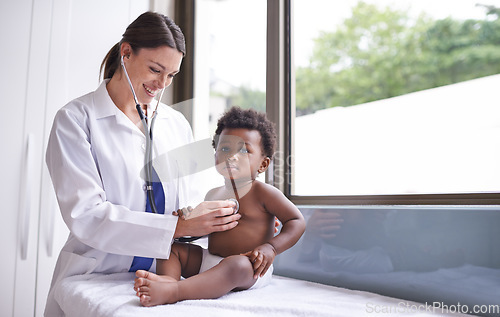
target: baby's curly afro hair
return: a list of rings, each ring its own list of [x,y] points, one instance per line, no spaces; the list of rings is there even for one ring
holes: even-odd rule
[[[269,121],[264,113],[258,112],[252,109],[244,109],[234,106],[224,113],[222,117],[218,121],[217,126],[212,144],[216,150],[218,139],[223,130],[227,128],[234,129],[240,128],[259,131],[261,138],[262,144],[261,144],[264,155],[272,159],[275,150],[276,138],[275,126],[273,122]]]

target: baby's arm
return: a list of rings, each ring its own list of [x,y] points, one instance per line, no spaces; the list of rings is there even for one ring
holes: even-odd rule
[[[296,206],[285,197],[279,190],[272,186],[260,182],[259,191],[257,197],[261,197],[266,210],[277,217],[283,225],[280,233],[264,244],[259,246],[253,250],[244,254],[253,262],[255,275],[254,277],[263,276],[273,262],[276,255],[281,253],[293,246],[300,238],[305,231],[306,223],[301,213]]]

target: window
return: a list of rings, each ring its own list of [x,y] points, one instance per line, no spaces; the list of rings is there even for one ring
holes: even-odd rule
[[[200,165],[208,168],[201,172],[200,178],[204,184],[199,186],[205,194],[209,189],[222,185],[223,180],[213,166],[213,155],[205,153],[213,153],[211,146],[211,141],[215,131],[217,122],[221,115],[232,106],[238,106],[245,109],[252,108],[259,111],[265,111],[266,99],[266,0],[194,0],[190,6],[190,2],[179,1],[177,4],[181,13],[189,17],[194,7],[194,22],[187,19],[179,19],[187,23],[186,30],[194,23],[194,49],[193,76],[183,83],[187,86],[193,86],[192,99],[186,100],[177,100],[176,108],[184,111],[191,123],[195,139],[199,142],[194,146],[204,153],[202,160],[206,159],[211,162],[203,161]]]
[[[496,96],[496,89],[500,84],[500,28],[499,9],[477,4],[475,0],[457,2],[450,6],[448,2],[415,0],[399,1],[382,0],[360,1],[297,0],[292,2],[290,13],[292,63],[290,62],[292,104],[290,134],[292,138],[287,158],[282,157],[277,163],[288,164],[287,190],[297,201],[309,197],[356,197],[367,197],[371,203],[384,197],[403,197],[406,202],[426,199],[449,193],[452,202],[462,198],[494,197],[500,190],[500,106]]]
[[[251,108],[261,111],[265,111],[266,70],[266,0],[226,0],[222,1],[214,0],[196,0],[195,5],[195,48],[194,85],[194,122],[193,127],[196,139],[209,138],[213,136],[218,118],[226,110],[232,106],[239,106],[243,108]]]
[[[469,313],[482,304],[498,308],[498,299],[489,295],[499,290],[487,281],[498,274],[500,254],[493,246],[498,236],[495,227],[499,222],[500,177],[500,106],[494,92],[500,83],[498,38],[491,39],[500,33],[500,2],[488,1],[494,6],[482,6],[470,1],[451,2],[445,1],[351,1],[291,0],[282,2],[286,29],[282,45],[287,49],[279,56],[284,63],[285,76],[275,78],[285,89],[277,93],[287,104],[275,120],[286,124],[281,130],[283,156],[276,160],[274,178],[299,208],[307,221],[306,232],[299,242],[275,260],[275,273],[347,288],[368,291],[413,301],[455,307],[460,302]],[[487,291],[480,294],[473,291],[481,288]]]

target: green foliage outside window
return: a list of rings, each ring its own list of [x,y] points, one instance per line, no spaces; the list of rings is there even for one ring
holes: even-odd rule
[[[296,101],[297,115],[306,114],[321,109],[339,106],[349,106],[392,97],[408,93],[500,73],[500,8],[486,7],[485,19],[481,20],[456,20],[449,18],[441,20],[435,20],[423,14],[416,18],[412,18],[405,12],[360,2],[352,11],[352,16],[344,21],[334,32],[322,32],[315,40],[315,47],[308,66],[296,68]]]

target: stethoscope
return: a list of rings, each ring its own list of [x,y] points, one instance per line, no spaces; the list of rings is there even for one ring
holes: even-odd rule
[[[136,108],[141,120],[146,136],[146,144],[144,160],[145,167],[146,189],[150,204],[152,212],[154,213],[158,213],[154,198],[153,185],[153,168],[152,159],[153,131],[154,125],[156,118],[158,106],[163,94],[165,89],[162,90],[158,99],[156,107],[151,117],[151,123],[149,129],[148,127],[147,118],[143,111],[141,106],[138,101],[136,94],[131,82],[124,64],[124,54],[121,57],[121,65],[133,95],[134,100],[136,104]]]
[[[137,111],[140,117],[146,136],[146,145],[144,161],[145,167],[146,189],[150,204],[153,213],[158,213],[154,198],[153,185],[153,172],[152,155],[153,133],[154,124],[156,119],[158,106],[165,89],[162,90],[158,99],[156,107],[151,117],[151,123],[148,129],[147,118],[143,111],[141,106],[138,101],[136,94],[124,64],[124,54],[121,57],[121,65],[130,88],[135,102]],[[237,199],[231,198],[227,200],[233,201],[236,205],[232,208],[235,214],[239,211],[239,199],[234,181],[232,179],[232,185]],[[186,239],[195,239],[200,237],[194,237]]]

